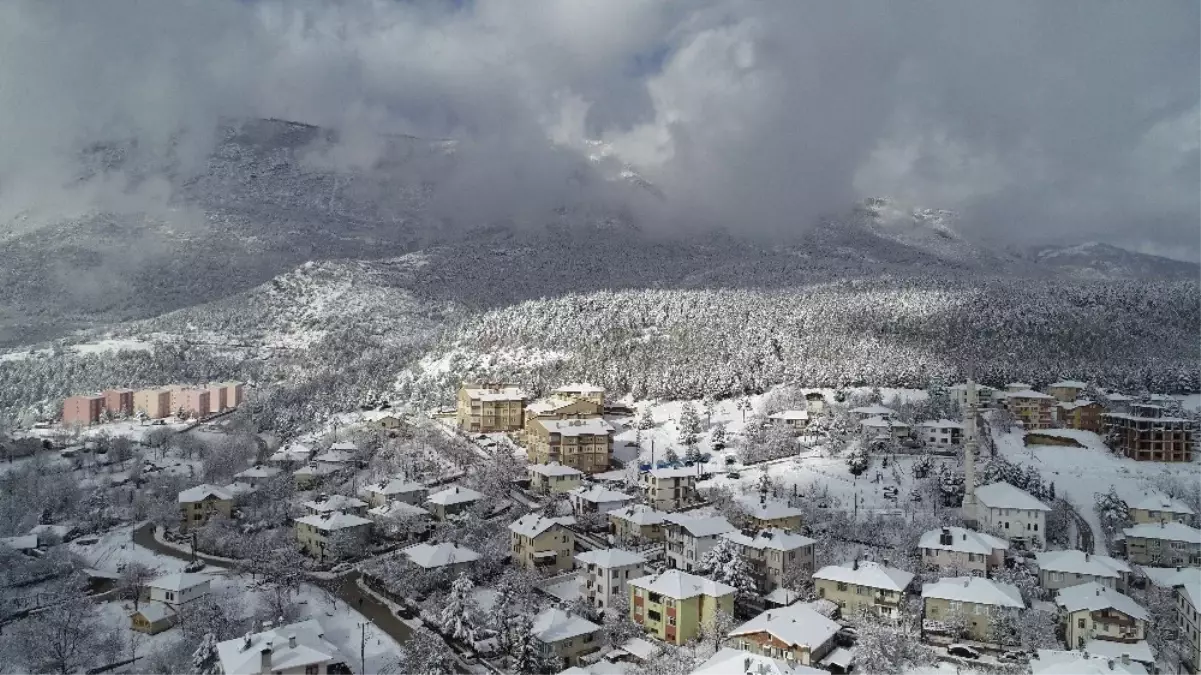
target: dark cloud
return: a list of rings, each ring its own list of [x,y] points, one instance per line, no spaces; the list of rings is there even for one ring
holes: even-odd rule
[[[527,214],[565,199],[619,199],[608,190],[582,190],[565,179],[581,156],[601,154],[632,165],[669,195],[666,204],[637,203],[645,218],[677,228],[722,226],[750,233],[785,234],[868,195],[890,195],[902,203],[960,210],[965,230],[1012,243],[1100,240],[1191,259],[1198,256],[1200,164],[1198,158],[1201,16],[1196,2],[1100,3],[1091,0],[808,3],[789,0],[495,0],[461,3],[429,1],[203,0],[82,2],[15,0],[0,4],[0,218],[34,207],[89,209],[97,200],[153,203],[163,191],[126,196],[117,184],[60,192],[80,146],[97,138],[138,137],[141,149],[173,147],[187,158],[203,158],[216,122],[223,117],[272,116],[337,127],[348,140],[340,151],[317,159],[368,167],[378,149],[372,135],[397,132],[461,140],[468,159],[439,204],[440,214],[472,221]]]

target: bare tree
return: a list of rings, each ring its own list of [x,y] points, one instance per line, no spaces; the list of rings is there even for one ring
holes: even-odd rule
[[[36,673],[75,673],[93,666],[110,662],[120,651],[123,640],[106,627],[99,616],[95,606],[80,593],[74,598],[41,611],[16,624],[12,637],[16,646],[11,656],[23,661],[22,665]]]
[[[157,572],[148,566],[136,561],[127,564],[121,574],[117,584],[118,593],[124,598],[133,600],[135,609],[139,609],[142,592],[146,584],[157,576]]]

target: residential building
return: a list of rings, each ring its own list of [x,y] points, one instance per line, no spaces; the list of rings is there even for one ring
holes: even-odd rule
[[[664,541],[663,523],[667,514],[641,504],[636,504],[608,512],[610,531],[618,542],[633,543]]]
[[[765,611],[731,631],[727,642],[742,651],[778,659],[807,666],[816,665],[824,656],[835,648],[834,639],[841,627],[838,623],[824,616],[805,603],[799,603],[790,606]]]
[[[1005,552],[1009,549],[1008,541],[994,536],[959,527],[946,527],[927,531],[920,538],[918,546],[922,556],[922,562],[925,567],[940,571],[985,576],[1004,565]]]
[[[1117,659],[1082,651],[1044,650],[1039,649],[1032,657],[1029,663],[1032,675],[1148,675],[1148,669],[1132,659]]]
[[[208,389],[187,387],[173,387],[169,389],[171,396],[172,414],[181,415],[186,418],[202,418],[208,415],[210,408],[210,397]]]
[[[838,605],[843,617],[854,617],[862,613],[870,613],[889,618],[899,617],[899,605],[914,575],[906,571],[886,566],[877,562],[856,560],[849,564],[825,566],[813,574],[813,579],[819,598],[830,600]]]
[[[1201,530],[1177,522],[1140,523],[1124,530],[1127,560],[1133,563],[1170,566],[1183,565],[1195,566],[1201,564]]]
[[[409,503],[398,501],[391,501],[367,510],[367,516],[376,525],[376,531],[392,537],[407,538],[423,534],[432,528],[432,515],[425,509]]]
[[[482,384],[464,383],[459,390],[456,402],[456,423],[461,430],[473,433],[487,433],[521,431],[524,424],[524,409],[527,394],[518,387],[501,384],[486,383]]]
[[[142,413],[147,419],[160,419],[172,416],[174,412],[171,407],[171,390],[167,388],[157,388],[134,391],[134,404],[135,414]]]
[[[209,407],[208,412],[210,415],[223,413],[232,406],[227,405],[227,389],[221,383],[211,383],[205,386],[209,394]]]
[[[1043,551],[1036,555],[1041,587],[1045,590],[1054,592],[1071,586],[1087,583],[1097,583],[1123,592],[1127,589],[1132,569],[1126,562],[1108,556],[1075,550]]]
[[[747,517],[755,529],[777,528],[795,531],[801,531],[803,510],[790,506],[786,500],[767,497],[765,492],[758,495],[743,495],[736,498],[736,502],[741,509],[745,511]]]
[[[329,472],[333,472],[352,467],[356,464],[355,452],[339,449],[332,448],[315,456],[312,461],[316,463],[319,467]]]
[[[591,418],[555,419],[542,418],[532,420],[527,428],[525,437],[530,463],[543,464],[554,462],[577,469],[585,473],[608,471],[612,452],[613,428],[600,417]]]
[[[179,620],[179,616],[174,608],[162,602],[147,601],[139,604],[136,610],[130,613],[131,629],[137,632],[153,635],[160,633],[174,626]]]
[[[620,509],[629,505],[635,501],[635,497],[608,488],[601,485],[582,485],[568,492],[568,498],[575,514],[598,513],[606,513]]]
[[[187,573],[175,573],[154,579],[146,584],[148,599],[155,602],[160,602],[175,608],[207,595],[210,591],[211,575],[206,575]]]
[[[312,489],[318,485],[328,476],[336,473],[336,469],[331,469],[329,465],[318,464],[317,462],[313,461],[293,472],[295,482],[297,490],[308,490]]]
[[[469,509],[484,496],[480,493],[465,487],[453,486],[428,496],[426,503],[426,508],[438,521],[445,521],[458,515]]]
[[[18,552],[30,555],[36,555],[39,544],[39,537],[35,534],[29,534],[20,536],[4,537],[0,538],[0,545]]]
[[[1153,649],[1146,640],[1131,642],[1121,642],[1095,638],[1084,643],[1082,651],[1092,655],[1111,659],[1119,663],[1123,661],[1136,663],[1143,666],[1150,672],[1155,672],[1155,666],[1156,662]]]
[[[181,511],[181,518],[180,527],[181,531],[203,526],[214,515],[227,518],[232,517],[233,495],[224,488],[209,484],[203,484],[180,492],[178,496],[178,501]]]
[[[88,426],[98,423],[104,409],[105,401],[104,396],[94,395],[79,395],[66,398],[63,403],[62,422],[63,426]]]
[[[890,417],[876,416],[862,420],[860,424],[864,434],[870,438],[886,437],[892,440],[899,441],[909,437],[911,430],[910,425]]]
[[[805,393],[806,405],[806,411],[811,415],[818,415],[825,412],[826,402],[823,393],[819,391]]]
[[[282,469],[275,467],[264,465],[256,465],[234,475],[234,483],[244,484],[252,488],[257,488],[267,481],[282,473]]]
[[[104,402],[104,408],[107,412],[117,416],[132,416],[134,413],[134,390],[122,388],[123,389],[108,389],[103,392]]]
[[[577,469],[554,462],[543,464],[532,464],[527,467],[530,481],[530,491],[541,494],[549,494],[566,493],[580,486],[584,474]]]
[[[948,447],[960,445],[963,441],[965,425],[961,422],[945,419],[920,422],[917,426],[918,439],[928,446]]]
[[[534,619],[531,632],[540,649],[542,658],[560,668],[575,666],[580,662],[580,657],[598,650],[603,645],[598,634],[602,627],[581,617],[557,608],[548,608],[539,613]]]
[[[603,413],[603,404],[587,399],[561,395],[555,395],[534,401],[525,407],[525,427],[528,433],[530,423],[536,419],[560,419],[600,417]]]
[[[226,675],[332,675],[351,672],[349,664],[353,661],[341,653],[336,646],[325,638],[325,630],[316,618],[303,621],[218,643],[217,647],[221,670]]]
[[[410,481],[398,477],[387,481],[367,485],[361,489],[360,496],[367,500],[372,506],[380,506],[393,502],[401,502],[413,505],[424,503],[428,496],[428,488],[423,484]]]
[[[299,464],[307,464],[313,456],[313,449],[306,445],[299,443],[292,443],[272,454],[268,459],[269,464],[281,466],[289,466]]]
[[[321,515],[338,512],[346,513],[362,517],[365,516],[368,506],[366,502],[356,498],[338,494],[329,495],[319,494],[313,500],[305,501],[302,505],[307,515]]]
[[[774,424],[779,424],[787,427],[792,430],[794,434],[801,434],[807,426],[809,421],[809,414],[808,410],[785,410],[780,412],[769,415],[769,420]]]
[[[1192,647],[1186,668],[1186,672],[1197,673],[1201,670],[1201,597],[1201,570],[1196,567],[1175,567],[1171,568],[1143,568],[1143,570],[1156,585],[1173,589],[1177,617],[1183,633]]]
[[[556,388],[553,393],[562,396],[576,398],[590,401],[600,406],[604,406],[604,400],[605,388],[585,383],[573,383]]]
[[[1145,491],[1128,504],[1128,511],[1131,521],[1135,524],[1146,523],[1177,522],[1187,525],[1191,524],[1195,515],[1193,509],[1183,502],[1157,491]]]
[[[896,415],[896,411],[888,407],[877,404],[854,408],[848,411],[860,421],[869,419],[875,417],[882,417],[888,419],[892,418]]]
[[[1145,461],[1188,462],[1192,459],[1194,424],[1189,419],[1167,416],[1161,406],[1146,404],[1132,403],[1126,413],[1106,413],[1101,416],[1104,434],[1110,446],[1134,460]]]
[[[1054,424],[1054,418],[1056,399],[1050,395],[1028,389],[1006,392],[1000,400],[1001,405],[1016,418],[1023,422],[1024,428],[1028,430],[1051,428]]]
[[[665,555],[667,566],[691,572],[698,568],[704,555],[716,545],[723,533],[737,530],[726,518],[719,516],[695,516],[684,513],[669,513],[664,519]]]
[[[961,577],[943,578],[934,583],[922,584],[923,612],[923,629],[933,632],[946,632],[946,625],[949,620],[962,618],[965,631],[972,640],[991,641],[993,621],[1000,611],[1025,609],[1025,604],[1016,586],[979,577]]]
[[[1019,392],[1033,389],[1033,384],[1022,382],[1012,382],[1006,384],[1003,393],[1008,394],[1008,393]]]
[[[480,555],[471,549],[447,542],[435,544],[423,543],[400,550],[402,554],[412,564],[427,570],[445,570],[452,576],[456,576],[467,569],[474,563],[480,559]]]
[[[720,649],[711,657],[691,672],[689,675],[829,675],[830,671],[773,658],[733,648],[725,647]]]
[[[511,548],[514,562],[523,568],[552,574],[572,569],[575,543],[575,533],[566,526],[574,523],[574,518],[564,518],[546,517],[538,513],[530,513],[520,518],[509,525],[511,536]]]
[[[1128,412],[1130,404],[1136,400],[1132,397],[1118,392],[1110,392],[1104,395],[1103,403],[1109,412]]]
[[[800,587],[797,581],[811,576],[814,569],[814,556],[815,540],[790,531],[774,528],[757,531],[732,531],[723,533],[721,537],[730,540],[738,546],[741,556],[747,561],[760,592],[768,593],[783,586],[795,590]]]
[[[666,642],[681,645],[698,636],[703,626],[713,625],[719,611],[733,615],[735,588],[730,586],[674,569],[662,573],[633,579],[628,582],[631,592],[630,607],[631,619]]]
[[[366,546],[369,540],[372,522],[361,516],[339,511],[312,514],[296,519],[296,537],[302,551],[320,561],[343,558],[361,552]]]
[[[947,388],[947,392],[950,399],[961,411],[966,411],[968,407],[967,394],[968,386],[966,383],[953,385]],[[976,383],[975,386],[978,400],[976,405],[981,408],[989,407],[989,403],[994,399],[997,393],[997,389]]]
[[[1055,602],[1063,610],[1065,621],[1065,641],[1069,646],[1079,649],[1090,640],[1097,639],[1132,643],[1144,640],[1146,636],[1147,611],[1131,598],[1107,586],[1094,582],[1064,588],[1057,593]]]
[[[1004,482],[997,482],[976,488],[974,492],[977,504],[976,509],[976,520],[981,528],[998,532],[1012,543],[1034,548],[1041,547],[1045,533],[1045,517],[1050,508],[1023,490]]]
[[[646,504],[655,509],[666,511],[676,510],[697,499],[696,484],[699,478],[699,467],[683,467],[672,468],[653,469],[639,473],[640,485],[643,491]]]
[[[1068,380],[1064,380],[1047,385],[1046,393],[1061,402],[1072,402],[1077,400],[1082,392],[1088,387],[1087,383],[1082,381]]]
[[[1103,429],[1102,418],[1105,408],[1099,403],[1089,400],[1080,399],[1070,402],[1062,402],[1058,404],[1057,416],[1061,425],[1067,428],[1101,433]]]
[[[581,596],[601,611],[618,605],[621,600],[630,597],[627,584],[630,579],[642,577],[646,558],[640,553],[617,548],[584,551],[574,556],[578,566]]]

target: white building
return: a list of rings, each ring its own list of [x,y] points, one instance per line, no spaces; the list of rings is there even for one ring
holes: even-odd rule
[[[312,458],[318,468],[328,472],[338,471],[345,468],[353,466],[355,459],[354,453],[332,448]]]
[[[860,420],[865,420],[874,417],[892,418],[896,415],[896,411],[888,407],[877,404],[870,405],[851,409],[850,412]]]
[[[1129,515],[1134,524],[1147,523],[1176,522],[1188,525],[1195,514],[1191,507],[1179,500],[1157,491],[1144,491],[1139,497],[1131,501],[1128,506]]]
[[[750,494],[737,496],[735,500],[739,507],[745,511],[747,516],[753,523],[754,527],[764,529],[774,527],[799,531],[802,523],[803,510],[793,507],[785,500],[766,497],[765,492],[758,495]]]
[[[481,558],[478,553],[468,548],[458,546],[452,543],[444,542],[436,544],[422,543],[402,550],[401,552],[412,564],[427,570],[448,569],[454,576]]]
[[[951,401],[957,405],[960,410],[966,411],[968,407],[968,395],[967,397],[968,383],[952,385],[947,388],[948,395]],[[974,384],[978,395],[977,407],[988,407],[988,405],[994,398],[996,391],[995,389],[984,385]]]
[[[960,445],[964,438],[965,425],[961,422],[943,419],[920,422],[917,426],[918,432],[918,439],[927,445],[932,446],[946,447]]]
[[[654,469],[639,473],[639,480],[647,505],[659,510],[667,511],[681,508],[696,497],[696,486],[700,473],[700,467],[690,467]]]
[[[899,617],[901,602],[909,585],[915,577],[912,573],[875,562],[856,560],[848,564],[825,566],[813,574],[815,588],[820,598],[837,604],[843,616],[857,616],[861,611],[891,618]]]
[[[306,675],[350,672],[348,666],[351,661],[341,653],[337,647],[326,639],[324,629],[316,619],[310,619],[219,643],[217,649],[222,671],[225,675]]]
[[[772,423],[783,425],[787,427],[797,434],[801,433],[807,426],[809,422],[809,412],[806,410],[785,410],[768,416]]]
[[[703,556],[714,547],[722,534],[737,530],[726,518],[719,516],[700,517],[679,513],[665,515],[663,525],[665,536],[665,554],[668,567],[691,572],[697,568]]]
[[[1050,508],[1023,490],[1004,482],[997,482],[976,488],[974,492],[977,504],[976,511],[976,519],[980,527],[998,532],[1015,544],[1020,544],[1033,548],[1041,547],[1045,534],[1045,520]]]
[[[387,481],[366,485],[360,491],[360,495],[373,506],[380,506],[395,501],[414,505],[418,505],[424,502],[428,495],[428,488],[422,484],[406,480],[402,478],[394,478]]]
[[[1143,571],[1157,586],[1174,589],[1174,594],[1177,617],[1192,647],[1190,656],[1191,666],[1190,672],[1197,673],[1201,668],[1201,570],[1195,567],[1185,568],[1151,568],[1143,567]]]
[[[282,473],[282,469],[276,467],[260,465],[256,465],[234,475],[233,483],[247,485],[252,488],[257,488],[266,481]]]
[[[834,640],[841,627],[838,623],[820,614],[807,604],[799,603],[790,606],[765,611],[730,632],[728,641],[742,651],[769,657],[782,657],[785,661],[799,663],[807,666],[816,664],[835,647]]]
[[[536,493],[545,494],[552,494],[569,492],[579,487],[585,474],[581,471],[573,467],[563,465],[558,462],[550,462],[543,464],[532,464],[527,467],[530,483],[530,490]]]
[[[558,608],[547,608],[540,613],[533,619],[532,634],[544,658],[562,667],[574,666],[579,663],[579,658],[600,648],[602,642],[596,638],[601,627],[581,617]]]
[[[923,565],[942,571],[955,572],[965,572],[986,576],[989,571],[998,569],[1003,566],[1005,553],[1009,548],[1009,544],[1006,540],[986,534],[959,527],[948,527],[926,531],[920,539],[918,546],[921,552]]]
[[[1201,530],[1176,522],[1161,522],[1157,524],[1143,523],[1122,530],[1125,537],[1126,555],[1128,561],[1139,564],[1193,566],[1201,565]]]
[[[625,507],[635,502],[635,497],[598,485],[582,485],[568,492],[568,497],[573,509],[576,514],[593,513],[608,513]]]
[[[992,637],[993,622],[1001,610],[1021,610],[1026,607],[1019,590],[1016,586],[979,577],[940,578],[936,583],[923,584],[921,596],[923,601],[923,628],[937,632],[945,631],[947,622],[962,617],[966,634],[974,640],[985,641]]]
[[[1142,665],[1131,659],[1116,659],[1082,651],[1038,650],[1030,661],[1031,675],[1148,675],[1148,670]]]
[[[911,428],[908,424],[889,417],[876,416],[861,420],[861,428],[864,434],[871,438],[883,436],[899,441],[909,436]]]
[[[426,500],[427,510],[439,520],[444,520],[462,513],[467,510],[478,501],[483,498],[482,494],[469,488],[458,486],[452,486],[431,495]]]
[[[146,584],[151,601],[161,602],[174,608],[206,595],[210,592],[211,577],[206,575],[183,573],[176,573],[157,578]]]
[[[294,443],[273,453],[268,459],[269,463],[277,465],[296,464],[306,463],[313,457],[313,449],[305,444]]]
[[[1070,647],[1080,648],[1090,640],[1101,639],[1133,643],[1146,639],[1146,626],[1149,616],[1146,610],[1131,598],[1107,586],[1092,582],[1062,589],[1056,594],[1055,602],[1063,610],[1065,617],[1065,640]]]
[[[689,673],[689,675],[829,675],[829,671],[797,663],[769,657],[734,648],[725,647],[717,651],[713,656]]]
[[[319,495],[313,500],[303,502],[302,505],[307,515],[318,515],[336,512],[340,512],[364,516],[368,507],[367,503],[356,498],[338,494],[331,495]]]
[[[814,568],[815,540],[790,531],[770,527],[753,533],[736,531],[722,533],[722,537],[738,545],[741,557],[747,560],[760,591],[771,592],[792,580],[810,575]]]
[[[1077,550],[1043,551],[1036,555],[1040,584],[1044,590],[1054,591],[1080,584],[1095,582],[1120,591],[1125,591],[1132,569],[1126,562],[1105,555],[1093,554]]]
[[[642,554],[622,549],[611,548],[581,552],[575,556],[581,587],[581,596],[588,600],[599,610],[619,606],[619,598],[623,603],[629,596],[627,582],[632,578],[638,578],[644,575],[643,565],[647,561]]]

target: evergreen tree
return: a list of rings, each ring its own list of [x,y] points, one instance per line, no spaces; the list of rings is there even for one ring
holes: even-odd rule
[[[701,429],[701,423],[694,406],[690,401],[683,404],[678,425],[679,429],[679,442],[686,447],[691,447],[696,445]]]
[[[546,669],[540,646],[534,637],[532,620],[529,615],[524,613],[514,616],[510,623],[508,643],[509,647],[508,654],[511,666],[517,673],[541,673]]]
[[[439,621],[442,629],[455,639],[468,643],[474,640],[475,626],[478,622],[478,611],[471,596],[474,589],[474,584],[464,571],[453,583],[445,605],[440,614]]]
[[[722,450],[726,447],[727,441],[727,436],[725,426],[722,424],[718,424],[712,430],[710,438],[710,446],[716,453]]]
[[[218,641],[213,633],[206,633],[192,656],[192,672],[198,675],[218,675],[221,671],[217,648]]]
[[[714,580],[734,587],[737,591],[739,597],[746,597],[752,595],[756,592],[756,585],[747,562],[741,555],[737,546],[732,540],[722,537],[702,558],[700,562],[702,571]]]
[[[637,425],[638,429],[643,430],[649,430],[655,428],[656,424],[650,405],[649,404],[643,408],[643,409]]]
[[[846,462],[850,473],[855,476],[860,475],[867,471],[870,466],[870,457],[863,444],[858,444],[846,454]]]

